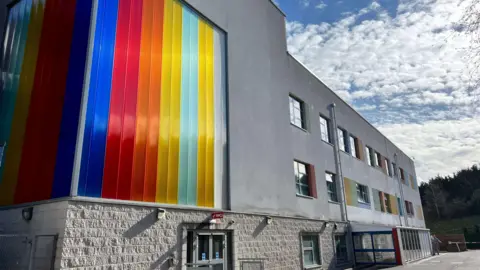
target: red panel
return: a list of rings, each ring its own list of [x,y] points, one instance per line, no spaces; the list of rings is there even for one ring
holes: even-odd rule
[[[402,262],[401,253],[399,241],[398,230],[397,228],[393,228],[392,231],[392,235],[394,243],[394,247],[395,251],[396,261],[397,265],[402,265]]]
[[[25,130],[25,134],[15,199],[15,203],[43,200],[51,197],[52,187],[54,176],[55,164],[65,91],[68,69],[71,41],[74,23],[76,1],[47,0],[46,4],[35,77],[31,97],[31,101]]]
[[[144,201],[155,202],[156,190],[158,141],[159,125],[160,101],[161,72],[162,54],[163,24],[164,10],[164,0],[158,0],[153,2],[153,8],[152,41],[152,55],[150,91],[149,94],[148,129],[145,168]]]
[[[319,197],[317,195],[316,178],[315,173],[315,169],[313,165],[309,165],[308,177],[309,182],[310,196],[315,198]]]
[[[102,198],[117,198],[118,178],[120,153],[121,133],[123,129],[123,115],[125,100],[126,66],[127,62],[127,57],[130,11],[130,0],[120,0],[119,4],[116,35],[112,85],[110,103],[110,107],[107,136],[104,171],[103,177],[102,194]]]
[[[123,126],[121,141],[120,160],[119,165],[118,186],[117,199],[130,200],[130,195],[132,182],[133,154],[135,141],[136,119],[136,109],[138,86],[138,77],[140,52],[143,0],[131,0],[130,13],[130,18],[129,41],[127,53],[127,62],[124,105]]]

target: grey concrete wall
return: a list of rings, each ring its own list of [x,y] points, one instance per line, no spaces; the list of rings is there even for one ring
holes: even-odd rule
[[[185,262],[186,236],[185,229],[198,227],[200,223],[206,221],[212,212],[195,210],[167,209],[166,218],[158,221],[154,218],[156,208],[151,207],[89,202],[70,201],[68,206],[66,227],[62,253],[61,268],[66,269],[76,268],[91,269],[113,269],[120,266],[124,269],[167,269],[165,261],[172,253],[175,258],[175,265],[172,269],[180,269]],[[240,261],[244,259],[263,259],[266,269],[301,269],[300,233],[309,232],[318,234],[321,242],[321,253],[323,264],[323,269],[332,269],[336,268],[333,241],[333,226],[329,226],[322,230],[324,222],[311,220],[273,217],[273,224],[265,225],[265,216],[245,214],[226,213],[222,224],[212,225],[211,229],[233,231],[233,253],[236,269],[240,269]],[[343,224],[338,224],[337,232],[343,232],[347,227]],[[228,221],[236,221],[232,226]]]
[[[320,139],[319,113],[329,117],[328,104],[336,103],[338,125],[361,139],[364,145],[368,145],[392,161],[394,153],[398,153],[398,165],[415,176],[413,161],[409,158],[298,62],[286,53],[285,24],[283,15],[268,1],[248,0],[241,1],[207,0],[187,0],[192,6],[228,33],[228,62],[229,124],[231,205],[234,210],[296,215],[314,218],[340,218],[339,206],[328,204],[324,171],[335,172],[333,147]],[[388,193],[400,196],[396,182],[378,169],[370,167],[364,162],[342,152],[341,157],[344,176]],[[293,158],[315,165],[317,179],[318,199],[308,199],[295,196],[295,189],[292,165]],[[307,131],[301,130],[289,124],[288,94],[293,94],[307,104]],[[399,218],[382,216],[386,214],[360,210],[365,220],[384,220],[390,224]],[[419,194],[411,189],[406,192],[406,199],[418,204]]]
[[[55,269],[59,269],[62,255],[61,250],[67,214],[68,201],[56,202],[40,204],[29,204],[16,207],[6,208],[0,208],[0,235],[7,235],[2,237],[0,245],[7,245],[5,251],[9,251],[9,246],[19,246],[19,237],[9,237],[8,235],[15,235],[27,237],[27,246],[25,246],[25,253],[29,252],[27,260],[33,269],[45,269],[44,265],[50,265],[52,255],[55,255]],[[33,212],[32,219],[28,222],[22,219],[22,209],[33,206]],[[51,253],[54,243],[52,235],[58,235],[57,248],[53,254]],[[6,247],[2,246],[0,250]]]

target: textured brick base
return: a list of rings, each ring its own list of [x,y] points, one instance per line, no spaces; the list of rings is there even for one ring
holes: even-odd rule
[[[202,227],[202,223],[208,222],[211,212],[198,210],[167,209],[166,219],[156,220],[156,208],[152,207],[90,202],[70,201],[67,212],[66,226],[63,241],[60,245],[62,249],[61,268],[94,267],[98,269],[168,269],[166,261],[172,254],[175,259],[175,269],[181,269],[186,260],[186,239],[188,229]],[[325,222],[292,218],[273,217],[272,224],[267,225],[263,215],[226,213],[221,224],[208,224],[202,229],[225,230],[233,233],[233,257],[236,269],[240,269],[240,261],[247,259],[263,259],[265,269],[302,269],[300,236],[302,232],[316,233],[320,234],[322,264],[324,269],[335,269],[335,260],[333,243],[334,223],[324,227]],[[345,224],[339,223],[335,232],[340,233],[347,229]]]

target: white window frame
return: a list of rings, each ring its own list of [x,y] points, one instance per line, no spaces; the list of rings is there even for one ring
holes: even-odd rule
[[[337,187],[336,186],[337,184],[336,175],[327,171],[325,174],[327,188],[328,200],[331,202],[339,202],[338,199]],[[333,186],[333,190],[330,189],[329,186]],[[332,181],[329,181],[330,175]],[[331,183],[330,185],[328,184]]]
[[[319,117],[321,136],[321,138],[324,142],[331,143],[330,126],[330,120],[327,118],[321,115]]]
[[[349,153],[348,145],[345,139],[346,136],[348,136],[347,131],[339,127],[337,127],[338,144],[339,149],[345,152]]]
[[[357,151],[357,146],[356,141],[359,140],[355,137],[351,135],[349,135],[349,138],[350,152],[353,157],[359,158]]]
[[[310,190],[309,181],[308,176],[309,178],[308,172],[308,164],[295,160],[294,161],[294,173],[296,189],[296,194],[302,196],[306,196],[311,197]],[[300,180],[301,178],[301,174],[305,175],[305,176],[307,180],[307,184],[301,182]],[[302,191],[301,187],[307,187],[307,194],[302,194],[301,191]],[[300,165],[303,165],[305,168],[305,173],[300,172]],[[297,190],[297,186],[299,187]]]
[[[380,162],[381,164],[381,156],[378,152],[374,151],[374,157],[375,161],[374,159],[375,165],[376,167],[380,167],[381,166]]]
[[[305,233],[301,233],[301,243],[302,253],[301,251],[303,269],[307,269],[319,267],[322,265],[321,244],[320,239],[321,239],[318,234],[319,233],[313,233],[303,232]],[[312,237],[316,238],[313,240],[317,243],[318,251],[317,256],[318,264],[306,265],[305,260],[304,252],[306,251],[310,251],[315,255],[315,252],[314,247],[309,247],[305,248],[304,243],[304,237]],[[315,257],[314,256],[314,259],[315,261]]]
[[[385,158],[385,165],[386,171],[388,176],[392,177],[393,175],[392,176],[391,164],[390,160],[387,158]]]
[[[293,125],[302,129],[306,129],[305,126],[306,126],[305,119],[305,106],[303,101],[289,94],[290,119],[290,123]],[[300,118],[296,117],[296,113],[297,111],[300,116]]]
[[[357,201],[364,204],[370,204],[370,200],[368,186],[357,183],[356,182],[357,197]]]

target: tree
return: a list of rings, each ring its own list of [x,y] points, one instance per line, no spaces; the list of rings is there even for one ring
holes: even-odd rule
[[[428,185],[427,184],[427,189],[425,191],[425,199],[426,205],[432,207],[433,205],[433,208],[436,214],[437,219],[440,219],[442,215],[441,214],[441,210],[444,208],[446,200],[445,195],[442,189],[438,184],[432,183]]]

